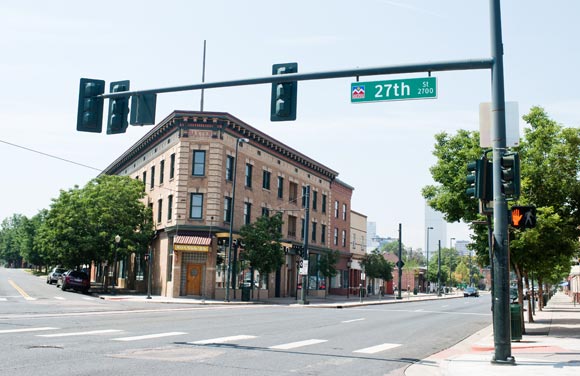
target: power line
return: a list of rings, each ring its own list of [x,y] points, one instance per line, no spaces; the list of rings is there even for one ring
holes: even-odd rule
[[[0,142],[8,145],[28,151],[35,153],[55,159],[76,165],[87,168],[101,172],[104,170],[90,166],[77,162],[63,158],[43,152],[33,149],[12,143],[2,140],[0,140]]]

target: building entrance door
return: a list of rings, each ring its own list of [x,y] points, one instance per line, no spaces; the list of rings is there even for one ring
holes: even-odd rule
[[[187,268],[186,291],[186,295],[201,295],[202,276],[203,266],[202,264],[195,264],[191,263],[187,264]]]

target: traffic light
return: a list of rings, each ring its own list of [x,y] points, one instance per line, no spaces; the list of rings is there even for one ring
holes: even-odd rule
[[[466,178],[468,186],[466,192],[469,198],[477,198],[485,201],[489,201],[493,200],[492,183],[492,164],[484,156],[478,160],[469,162],[467,166],[468,174]]]
[[[297,81],[289,81],[291,82],[272,83],[271,106],[271,121],[291,121],[296,120],[297,88]],[[272,75],[293,73],[297,73],[297,63],[285,63],[281,64],[274,64],[272,68]]]
[[[519,157],[518,153],[514,152],[515,153],[507,153],[502,156],[501,161],[501,181],[502,193],[507,197],[511,199],[515,200],[519,198],[520,192],[520,164]]]
[[[104,99],[95,97],[104,93],[105,87],[105,80],[100,80],[81,78],[79,92],[79,98],[77,118],[77,131],[100,133],[102,130],[102,122]]]
[[[536,226],[536,208],[533,206],[513,206],[510,213],[510,223],[513,227],[517,229],[521,229],[532,228]]]
[[[292,248],[299,257],[304,258],[304,247],[301,245],[292,245]]]
[[[110,98],[109,103],[107,134],[112,134],[125,133],[128,123],[127,119],[129,111],[129,96],[124,96],[122,97],[118,97]],[[130,81],[126,80],[127,81],[110,82],[110,93],[115,93],[129,90]]]

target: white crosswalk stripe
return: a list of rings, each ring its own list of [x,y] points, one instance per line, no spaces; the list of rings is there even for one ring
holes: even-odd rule
[[[312,339],[284,344],[269,347],[270,349],[285,350],[293,349],[306,346],[322,343],[327,342],[327,340]]]
[[[238,335],[236,336],[222,337],[211,339],[203,340],[192,342],[187,342],[190,344],[204,345],[207,344],[218,344],[236,341],[240,340],[244,340],[257,338],[256,336],[248,335]]]
[[[387,343],[379,345],[353,351],[354,353],[373,354],[383,351],[387,350],[401,346],[400,344],[396,344]]]
[[[188,333],[182,332],[168,332],[164,333],[152,334],[146,335],[129,337],[115,338],[111,340],[118,341],[126,342],[129,341],[135,341],[142,340],[159,338],[172,336],[183,335]]]
[[[122,332],[124,330],[108,329],[106,330],[99,330],[80,332],[58,333],[52,334],[36,335],[39,337],[44,337],[48,338],[59,337],[78,336],[91,335],[106,334]]]
[[[14,329],[4,330],[0,330],[0,334],[15,333],[21,333],[28,332],[41,331],[58,330],[58,328],[50,327],[38,327],[36,328],[30,328]]]

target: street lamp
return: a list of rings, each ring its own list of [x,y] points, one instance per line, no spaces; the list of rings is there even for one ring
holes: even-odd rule
[[[112,294],[115,294],[115,288],[117,281],[117,259],[118,247],[121,240],[121,236],[117,234],[114,239],[115,243],[114,262],[114,268],[112,286]]]
[[[226,302],[227,300],[229,303],[230,277],[233,271],[232,268],[232,255],[233,233],[234,213],[235,203],[236,181],[238,158],[238,148],[241,143],[249,143],[249,138],[238,138],[236,141],[236,145],[233,170],[232,185],[232,196],[230,212],[229,221],[229,236],[228,259],[228,269],[226,277]]]
[[[451,293],[452,275],[452,271],[451,266],[452,268],[451,260],[451,256],[450,254],[449,261],[449,290]],[[452,242],[457,239],[453,237],[451,237],[450,240],[450,249],[453,249],[453,244]]]
[[[429,267],[429,231],[435,229],[432,227],[427,227],[427,236],[426,249],[427,255],[426,270],[427,284],[426,289],[427,287],[427,294],[429,291],[429,277],[428,273]]]

